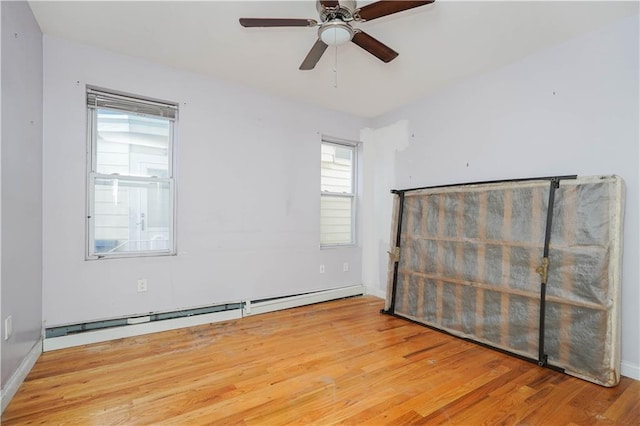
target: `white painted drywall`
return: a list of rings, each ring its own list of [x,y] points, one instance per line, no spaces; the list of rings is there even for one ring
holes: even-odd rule
[[[4,318],[2,315],[1,297],[2,291],[2,261],[1,263],[2,255],[2,228],[1,224],[2,222],[2,177],[2,121],[2,97],[1,93],[2,69],[2,41],[3,37],[2,26],[2,12],[3,8],[0,4],[0,322]],[[2,342],[4,339],[3,334],[0,330],[0,333],[0,416],[4,410],[1,409],[4,404],[4,398],[2,392],[2,381],[3,377],[1,365],[2,347]]]
[[[3,107],[1,113],[1,220],[1,287],[2,339],[5,338],[4,321],[7,316],[12,315],[13,331],[7,340],[3,340],[1,349],[2,391],[5,398],[5,385],[10,381],[41,336],[42,324],[42,35],[27,2],[5,2],[0,3],[2,14],[2,48],[1,101]]]
[[[388,152],[393,177],[379,183],[370,179],[377,187],[366,190],[387,203],[383,210],[391,208],[390,186],[397,189],[462,182],[569,174],[587,175],[618,174],[625,180],[627,205],[624,226],[624,248],[622,298],[622,348],[623,374],[640,376],[639,306],[640,298],[639,253],[639,118],[638,17],[632,17],[618,22],[606,28],[580,37],[493,72],[481,75],[376,119],[372,129],[362,133],[365,153],[372,139],[375,152]],[[388,259],[376,247],[389,242],[389,230],[382,230],[365,242],[363,263],[369,267],[364,276],[378,281],[382,289],[386,286],[386,279],[374,266]],[[409,145],[397,147],[397,140],[406,137],[407,131],[396,124],[407,121],[409,129]],[[377,168],[385,162],[365,158],[365,169],[371,160]],[[378,131],[384,134],[386,148],[382,148]],[[363,204],[372,203],[366,196]],[[396,127],[395,135],[388,133]]]
[[[227,302],[295,294],[362,283],[361,247],[320,250],[319,237],[320,137],[324,134],[357,141],[360,129],[369,124],[363,119],[258,93],[251,89],[52,37],[44,36],[44,318],[48,326]],[[85,261],[85,168],[86,132],[85,88],[87,84],[144,96],[179,102],[177,186],[177,256]],[[138,278],[148,279],[148,293],[136,293]],[[351,264],[348,272],[343,272],[343,262]],[[320,264],[325,265],[325,274],[319,274]],[[215,55],[212,50],[202,55]]]
[[[363,183],[362,204],[365,212],[374,212],[363,217],[363,280],[367,287],[368,293],[382,297],[386,296],[386,284],[388,269],[388,252],[393,250],[390,245],[393,199],[390,189],[395,188],[395,175],[396,153],[409,147],[409,122],[404,119],[383,128],[362,130],[360,136],[362,142],[363,158]]]

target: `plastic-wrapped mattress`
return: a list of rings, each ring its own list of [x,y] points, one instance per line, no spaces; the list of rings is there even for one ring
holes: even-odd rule
[[[386,312],[396,315],[536,361],[540,364],[562,369],[567,373],[606,386],[615,386],[619,380],[620,281],[624,187],[621,178],[614,176],[567,178],[547,178],[393,191],[395,200]]]

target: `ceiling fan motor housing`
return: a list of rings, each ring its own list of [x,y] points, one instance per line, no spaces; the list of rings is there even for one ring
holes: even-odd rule
[[[356,9],[356,0],[340,0],[338,5],[334,7],[326,7],[322,4],[320,0],[316,0],[316,7],[321,21],[324,22],[330,21],[338,19],[344,21],[349,21],[353,20],[353,14]]]

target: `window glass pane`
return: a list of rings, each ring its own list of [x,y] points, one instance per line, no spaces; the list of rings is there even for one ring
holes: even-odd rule
[[[138,115],[122,111],[99,109],[95,112],[97,117],[96,130],[96,172],[102,174],[116,174],[136,176],[146,176],[169,177],[169,156],[171,128],[171,122],[166,119]]]
[[[96,178],[94,188],[94,249],[96,254],[105,253],[148,251],[170,251],[170,226],[171,198],[169,182],[143,182],[118,178]]]
[[[352,220],[352,211],[353,197],[321,195],[321,215],[320,226],[321,244],[348,244],[353,243]]]
[[[354,148],[333,144],[323,143],[321,157],[321,191],[325,191],[337,193],[353,193],[353,158]]]

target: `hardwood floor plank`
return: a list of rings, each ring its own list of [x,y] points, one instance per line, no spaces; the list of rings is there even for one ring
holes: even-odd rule
[[[371,297],[357,297],[218,323],[43,353],[1,418],[4,425],[39,423],[62,424],[172,424],[179,425],[222,424],[264,425],[309,424],[496,424],[640,424],[638,401],[640,383],[624,377],[617,388],[607,389],[400,319],[379,313],[384,301]]]
[[[638,404],[640,400],[640,389],[636,386],[638,382],[633,382],[628,388],[613,401],[609,408],[604,412],[604,416],[616,422],[618,421],[623,422],[632,421],[640,416],[640,410]],[[630,379],[624,377],[625,381]],[[637,425],[640,422],[636,422]]]

